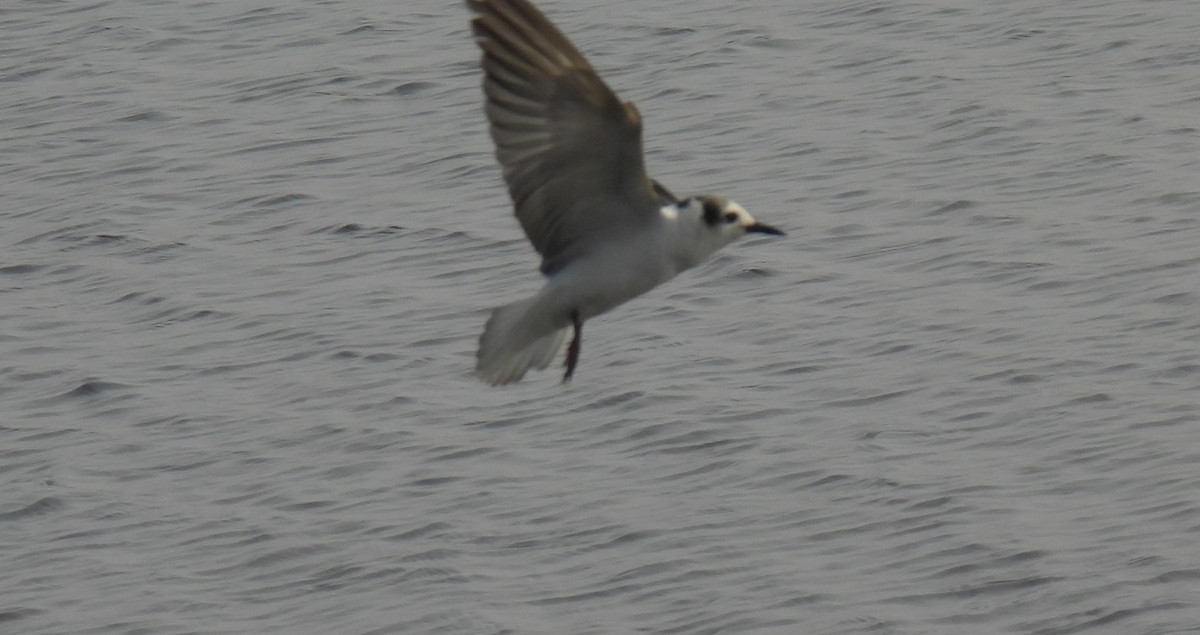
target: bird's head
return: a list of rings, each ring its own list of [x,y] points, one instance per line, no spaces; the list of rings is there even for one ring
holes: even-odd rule
[[[686,198],[663,207],[663,216],[668,219],[677,219],[680,231],[674,252],[683,268],[694,266],[725,246],[746,234],[752,232],[775,235],[784,235],[781,230],[756,221],[743,207],[736,203],[715,195],[700,195]]]
[[[772,235],[784,235],[783,231],[755,220],[742,206],[734,202],[715,195],[700,195],[685,200],[682,206],[685,213],[694,214],[698,218],[703,233],[708,233],[717,243],[717,248],[728,244],[748,233],[754,232]]]

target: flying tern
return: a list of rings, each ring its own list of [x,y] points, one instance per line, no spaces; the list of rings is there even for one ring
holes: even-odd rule
[[[564,382],[571,380],[579,360],[584,322],[656,287],[749,232],[784,235],[780,230],[755,220],[741,205],[710,193],[679,198],[647,175],[643,158],[641,117],[633,103],[622,102],[563,33],[527,0],[465,0],[475,14],[471,27],[482,54],[486,116],[518,221],[542,259],[540,270],[547,280],[537,295],[494,309],[480,338],[475,372],[483,381],[495,385],[520,381],[530,368],[544,369],[555,359],[569,331],[574,333],[566,354]]]

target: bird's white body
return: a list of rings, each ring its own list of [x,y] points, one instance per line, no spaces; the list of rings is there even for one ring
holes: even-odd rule
[[[664,205],[657,216],[645,227],[597,244],[590,250],[549,275],[542,289],[532,297],[495,309],[481,337],[476,372],[489,383],[506,383],[517,381],[531,368],[545,368],[553,361],[571,327],[573,311],[584,321],[607,312],[671,279],[681,272],[698,264],[745,232],[755,222],[742,207],[731,201],[726,203],[722,213],[737,216],[737,221],[727,223],[723,231],[713,231],[698,212],[699,199],[690,199],[681,203]]]

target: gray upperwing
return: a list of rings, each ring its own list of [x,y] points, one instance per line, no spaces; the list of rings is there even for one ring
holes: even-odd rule
[[[473,30],[483,53],[485,107],[498,157],[515,207],[515,213],[530,241],[543,257],[543,270],[557,268],[612,232],[626,232],[653,218],[660,205],[660,197],[645,172],[642,148],[640,115],[632,103],[622,103],[567,38],[526,0],[466,0],[469,7],[479,14],[473,21]]]

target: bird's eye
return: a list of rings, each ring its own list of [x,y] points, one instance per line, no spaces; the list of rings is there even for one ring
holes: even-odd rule
[[[725,215],[725,221],[728,223],[732,223],[738,221],[738,214],[734,212],[727,212]]]

